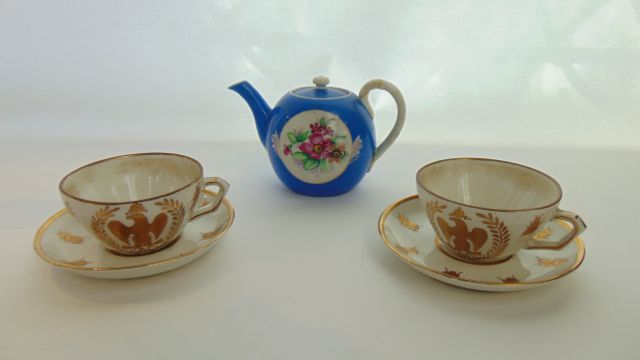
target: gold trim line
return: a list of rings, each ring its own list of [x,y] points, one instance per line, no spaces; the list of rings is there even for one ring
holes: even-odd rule
[[[517,163],[503,160],[487,158],[469,157],[459,157],[453,158],[444,159],[429,163],[421,167],[416,174],[416,182],[419,187],[433,196],[442,200],[467,207],[477,209],[500,212],[521,212],[545,209],[558,204],[561,200],[563,195],[561,185],[553,177],[541,171],[531,167]],[[445,198],[445,197],[435,193],[425,187],[420,180],[420,175],[423,170],[430,166],[440,163],[450,161],[457,161],[459,160],[484,161],[495,162],[512,165],[518,167],[527,169],[537,173],[550,180],[557,188],[559,192],[558,198],[549,204],[533,208],[513,209],[503,209],[477,206],[456,201]]]
[[[204,178],[204,171],[202,165],[195,159],[185,155],[175,153],[155,152],[149,152],[147,153],[135,153],[115,156],[99,160],[82,166],[72,171],[63,177],[58,186],[59,190],[62,194],[80,202],[103,205],[122,205],[153,200],[177,193],[189,187]],[[71,176],[83,169],[101,163],[122,158],[144,156],[148,156],[150,155],[156,155],[180,157],[191,161],[196,164],[199,170],[199,175],[194,180],[183,186],[175,190],[162,194],[147,198],[120,202],[106,202],[91,200],[68,194],[63,188],[64,182]]]
[[[143,268],[172,263],[198,252],[212,245],[228,231],[234,221],[235,215],[235,209],[225,196],[223,203],[229,214],[229,218],[226,224],[220,227],[221,231],[215,236],[210,238],[207,242],[196,248],[171,258],[159,260],[143,264],[125,266],[107,267],[88,267],[76,266],[50,258],[44,251],[41,243],[43,235],[51,225],[59,218],[67,213],[67,209],[62,209],[45,221],[40,227],[35,235],[33,247],[38,256],[52,265],[64,268],[87,271],[108,271]],[[212,196],[216,196],[215,192],[206,189],[202,191]]]
[[[462,282],[495,286],[522,287],[526,287],[530,285],[534,285],[548,283],[554,281],[567,275],[574,271],[581,265],[584,260],[586,253],[583,241],[580,237],[575,237],[574,240],[576,244],[577,251],[576,260],[566,272],[558,274],[544,280],[528,281],[524,281],[517,283],[511,283],[493,282],[460,278],[455,280]],[[391,213],[400,205],[406,202],[418,199],[418,195],[412,195],[399,200],[387,207],[380,216],[378,223],[378,230],[381,237],[386,246],[390,249],[403,261],[413,267],[421,269],[440,277],[446,277],[438,270],[427,267],[400,253],[387,237],[384,228],[384,224]]]

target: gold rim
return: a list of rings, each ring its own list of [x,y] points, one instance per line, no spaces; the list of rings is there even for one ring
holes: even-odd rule
[[[459,205],[476,209],[480,209],[489,211],[510,212],[520,212],[544,209],[558,204],[561,200],[563,193],[559,182],[549,175],[537,169],[524,165],[503,160],[487,158],[469,157],[460,157],[456,158],[451,158],[439,160],[422,166],[416,173],[416,182],[420,188],[432,195],[440,199]],[[515,209],[504,209],[485,207],[472,205],[448,199],[427,189],[420,180],[420,173],[426,168],[439,163],[449,161],[456,161],[459,160],[485,161],[502,163],[512,165],[518,167],[527,169],[539,174],[548,179],[555,185],[559,192],[558,198],[549,204],[533,208]]]
[[[84,267],[61,262],[51,258],[44,252],[41,245],[42,237],[51,224],[68,212],[67,209],[62,209],[52,216],[44,223],[40,227],[37,232],[34,239],[34,249],[40,258],[49,263],[55,266],[76,270],[93,271],[107,271],[131,269],[151,267],[175,262],[182,258],[189,256],[206,248],[212,245],[228,231],[234,221],[235,215],[235,210],[231,203],[225,197],[222,202],[229,213],[229,218],[226,224],[220,227],[221,231],[211,238],[204,244],[194,249],[171,258],[151,262],[143,264],[125,266],[111,267]],[[204,192],[212,196],[217,195],[213,192],[205,189]]]
[[[440,252],[454,260],[464,263],[475,265],[495,265],[500,264],[506,262],[512,258],[514,254],[510,255],[505,258],[496,261],[482,262],[472,262],[472,260],[468,260],[457,258],[453,255],[449,253],[445,250],[445,246],[440,239],[436,233],[434,238],[434,242],[436,247]]]
[[[191,186],[203,178],[204,171],[202,165],[195,159],[185,155],[173,153],[155,152],[149,152],[147,153],[136,153],[114,156],[89,163],[78,168],[72,171],[63,177],[58,186],[59,190],[62,194],[80,202],[103,205],[122,205],[153,200],[177,193]],[[71,176],[81,170],[97,164],[117,159],[129,157],[148,156],[151,155],[161,155],[179,157],[189,160],[196,164],[199,170],[199,176],[195,179],[187,184],[173,191],[147,198],[121,202],[105,202],[86,199],[69,194],[63,189],[64,182]]]
[[[406,202],[418,199],[418,195],[412,195],[399,200],[386,208],[380,216],[378,224],[378,231],[383,241],[388,248],[403,261],[413,267],[421,269],[433,274],[450,279],[462,282],[495,286],[518,287],[526,287],[530,285],[534,285],[548,283],[563,277],[569,274],[578,268],[584,260],[586,253],[583,241],[579,236],[574,238],[576,243],[577,253],[575,262],[564,273],[558,274],[544,280],[528,281],[522,281],[518,283],[512,283],[494,282],[459,278],[455,279],[447,277],[438,270],[430,268],[407,257],[396,249],[392,242],[388,239],[384,230],[384,224],[391,213],[400,205]]]

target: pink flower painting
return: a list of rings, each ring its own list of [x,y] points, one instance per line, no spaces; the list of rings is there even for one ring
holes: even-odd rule
[[[310,157],[314,159],[319,160],[326,159],[330,155],[330,151],[333,145],[332,139],[323,138],[323,135],[319,133],[313,133],[309,138],[309,142],[305,142],[300,145],[299,149]]]
[[[337,164],[343,161],[349,161],[351,158],[346,150],[350,144],[345,144],[347,137],[343,134],[337,134],[333,128],[328,124],[324,117],[317,122],[310,124],[308,130],[295,130],[287,133],[288,144],[284,144],[283,151],[284,156],[291,156],[294,160],[294,162],[308,171],[319,171],[323,173],[330,172],[333,168],[333,164]]]

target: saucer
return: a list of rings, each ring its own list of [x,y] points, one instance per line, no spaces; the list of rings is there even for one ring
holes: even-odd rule
[[[43,260],[57,267],[90,277],[110,279],[120,279],[144,277],[158,274],[178,268],[195,260],[207,252],[230,227],[233,222],[235,211],[230,202],[225,198],[221,206],[213,212],[206,213],[189,222],[178,239],[168,247],[152,254],[137,256],[125,256],[117,255],[106,250],[100,241],[93,236],[86,230],[64,209],[56,213],[41,226],[35,236],[34,249]],[[201,203],[210,201],[217,195],[209,190],[204,190],[199,201]]]
[[[425,211],[421,206],[418,196],[414,195],[400,200],[386,208],[380,216],[378,228],[383,241],[399,258],[420,272],[440,281],[463,288],[486,291],[512,291],[528,289],[556,281],[577,269],[585,258],[585,248],[581,239],[577,236],[566,246],[559,250],[532,249],[522,250],[508,260],[498,264],[470,264],[455,259],[438,249],[437,238],[427,219]],[[542,227],[533,237],[543,240],[559,238],[570,230],[570,226],[565,221],[557,220]]]

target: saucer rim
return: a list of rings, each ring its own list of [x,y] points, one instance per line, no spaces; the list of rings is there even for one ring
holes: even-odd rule
[[[47,255],[42,247],[42,238],[44,234],[53,223],[59,218],[68,213],[66,207],[60,210],[50,217],[39,227],[34,238],[33,247],[38,256],[49,264],[62,268],[92,272],[101,271],[113,271],[135,269],[145,268],[174,263],[206,249],[215,243],[229,230],[235,218],[235,209],[229,200],[225,197],[222,202],[229,213],[229,219],[221,228],[222,230],[217,234],[209,239],[207,242],[196,248],[169,258],[163,259],[141,264],[134,265],[107,267],[86,267],[65,263],[54,259]],[[218,194],[205,188],[202,192],[214,197]],[[208,214],[205,213],[190,220],[194,220]]]
[[[419,195],[415,194],[398,200],[385,208],[381,214],[378,221],[378,232],[385,245],[398,257],[404,262],[414,268],[426,271],[438,277],[445,277],[454,281],[458,281],[463,283],[478,284],[503,287],[526,287],[544,284],[555,281],[571,273],[581,266],[586,256],[586,251],[583,240],[578,236],[574,237],[571,241],[575,241],[577,254],[575,262],[564,272],[542,280],[528,281],[523,281],[516,283],[508,283],[489,281],[477,280],[461,278],[454,279],[442,274],[440,271],[433,269],[415,261],[399,252],[387,237],[384,228],[384,224],[391,213],[399,206],[403,203],[419,199]],[[451,259],[453,261],[466,264],[474,265],[476,264],[465,263],[459,260]],[[483,263],[482,266],[492,266]]]

